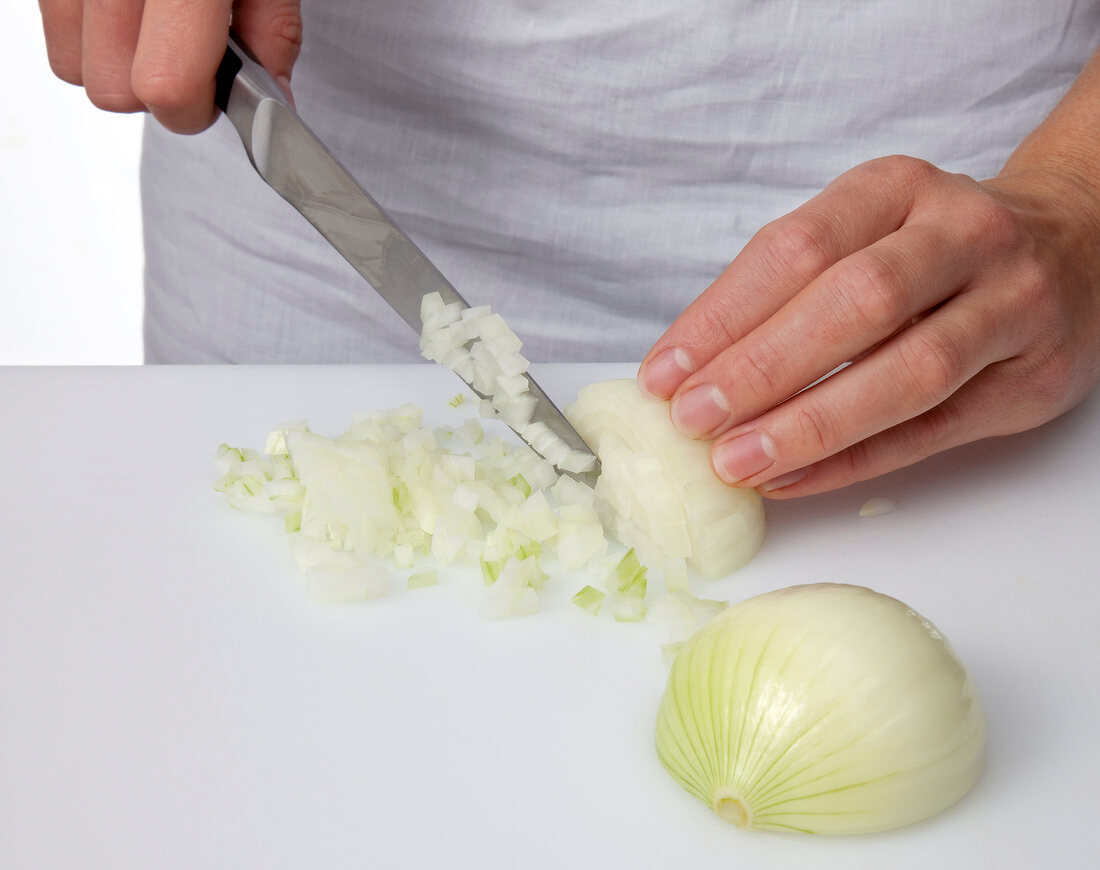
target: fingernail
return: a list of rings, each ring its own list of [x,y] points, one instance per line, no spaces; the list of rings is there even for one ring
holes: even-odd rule
[[[765,492],[769,492],[780,489],[798,482],[805,478],[807,474],[807,469],[803,467],[778,476],[762,484],[759,488]]]
[[[643,393],[653,398],[668,399],[695,368],[688,354],[680,348],[669,348],[659,354],[645,365],[638,378],[639,386]]]
[[[730,407],[722,392],[714,384],[704,384],[695,387],[673,401],[671,407],[672,420],[679,430],[690,437],[696,438],[706,435],[728,420]]]
[[[762,432],[753,431],[713,447],[712,460],[718,474],[726,483],[735,484],[762,471],[771,465],[777,459],[774,445],[770,438]]]

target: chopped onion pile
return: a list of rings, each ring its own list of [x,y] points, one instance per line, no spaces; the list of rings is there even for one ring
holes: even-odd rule
[[[677,654],[657,716],[656,747],[664,767],[690,792],[728,821],[744,828],[834,834],[866,833],[898,827],[925,819],[956,803],[976,782],[983,764],[986,727],[982,706],[970,676],[941,633],[931,623],[897,600],[856,585],[817,584],[783,589],[743,601],[727,609],[687,642]]]
[[[595,490],[557,470],[529,446],[490,436],[462,402],[448,403],[463,420],[453,427],[427,428],[420,408],[410,405],[358,417],[346,433],[334,439],[312,432],[303,420],[279,426],[268,436],[263,452],[221,445],[216,456],[219,478],[215,486],[239,510],[282,514],[294,559],[314,597],[331,602],[381,595],[403,575],[405,588],[414,589],[438,583],[440,566],[477,568],[489,589],[482,610],[488,619],[537,611],[540,592],[550,576],[565,575],[581,587],[572,600],[580,608],[624,622],[638,622],[653,610],[653,621],[673,644],[688,637],[724,604],[697,598],[687,591],[689,572],[701,567],[710,575],[742,565],[758,549],[763,525],[759,496],[728,489],[713,476],[707,456],[692,440],[668,435],[667,407],[644,400],[630,381],[633,397],[620,381],[587,388],[570,411],[610,459]],[[712,524],[733,554],[718,559],[719,545],[699,523]],[[703,467],[692,469],[690,459],[672,454],[687,449]],[[678,502],[690,496],[701,504],[690,506]],[[723,497],[705,485],[708,475]]]
[[[420,345],[422,355],[455,371],[482,399],[479,409],[483,417],[499,419],[520,435],[529,446],[561,470],[573,473],[582,473],[595,468],[595,457],[586,452],[574,449],[544,423],[532,420],[538,400],[530,391],[530,382],[526,374],[530,363],[521,353],[522,343],[499,314],[493,314],[489,306],[466,307],[461,302],[445,303],[438,291],[424,295],[421,304],[422,331]]]
[[[481,421],[468,415],[465,403],[449,402],[461,422],[452,427],[426,428],[420,408],[410,405],[357,418],[347,432],[333,439],[311,431],[304,420],[282,425],[269,434],[263,452],[221,445],[216,456],[218,479],[215,486],[235,509],[283,516],[294,562],[305,576],[309,593],[321,601],[341,601],[381,595],[404,580],[405,589],[416,589],[439,584],[441,566],[476,569],[489,587],[481,610],[486,619],[528,614],[538,610],[541,590],[551,576],[563,576],[582,587],[573,600],[577,606],[596,614],[602,610],[621,623],[642,620],[653,605],[656,623],[670,640],[687,638],[714,609],[686,592],[687,569],[683,558],[657,559],[653,578],[635,550],[609,538],[594,489],[558,472],[528,446],[488,436]]]

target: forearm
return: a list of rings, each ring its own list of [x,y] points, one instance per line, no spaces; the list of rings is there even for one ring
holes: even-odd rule
[[[1088,194],[1093,202],[1100,205],[1100,51],[1098,49],[1069,90],[1048,116],[1017,148],[1009,158],[998,177],[1005,179],[1043,174],[1066,181],[1080,194]]]

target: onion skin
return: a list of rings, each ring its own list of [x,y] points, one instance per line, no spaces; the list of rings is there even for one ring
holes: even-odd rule
[[[689,791],[727,820],[747,829],[830,834],[867,833],[901,827],[935,815],[959,801],[977,781],[983,765],[986,728],[984,712],[972,679],[940,631],[900,601],[860,586],[814,584],[783,589],[751,598],[727,609],[693,637],[677,655],[657,714],[656,749],[663,766]]]

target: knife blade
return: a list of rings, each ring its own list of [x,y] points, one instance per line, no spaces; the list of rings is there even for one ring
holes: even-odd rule
[[[357,270],[418,335],[422,334],[421,301],[426,294],[439,293],[445,303],[457,303],[466,309],[470,305],[300,118],[277,83],[233,31],[216,77],[215,103],[237,130],[250,162],[263,180],[285,199]],[[572,449],[596,456],[531,375],[525,373],[529,390],[536,400],[531,422],[542,422]],[[594,470],[580,473],[565,472],[592,485],[601,469],[597,458]],[[466,384],[480,398],[487,397]]]

